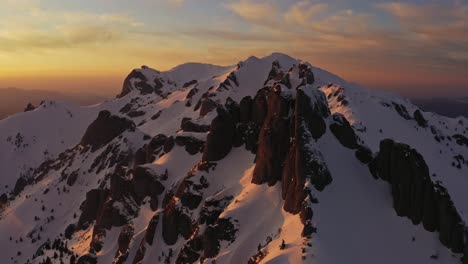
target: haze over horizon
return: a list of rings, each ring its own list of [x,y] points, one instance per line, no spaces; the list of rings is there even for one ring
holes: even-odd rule
[[[468,4],[461,0],[449,1],[428,1],[414,0],[402,2],[359,0],[348,1],[338,0],[327,1],[303,0],[288,1],[244,0],[201,1],[187,0],[162,0],[129,2],[124,0],[72,1],[46,0],[3,0],[0,12],[0,87],[15,87],[27,89],[65,90],[114,93],[120,89],[124,78],[132,69],[145,64],[162,71],[189,61],[231,65],[252,55],[262,57],[274,52],[285,53],[337,74],[349,81],[360,83],[368,87],[387,90],[407,95],[425,95],[467,96],[468,92]]]

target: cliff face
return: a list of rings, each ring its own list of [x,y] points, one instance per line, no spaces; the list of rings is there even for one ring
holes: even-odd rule
[[[465,198],[464,186],[468,167],[466,141],[468,129],[466,119],[447,119],[423,112],[404,100],[354,86],[320,69],[282,54],[275,54],[261,59],[252,57],[232,67],[187,64],[164,73],[146,67],[135,70],[126,78],[120,95],[114,100],[92,107],[76,109],[47,103],[17,117],[15,122],[0,123],[0,137],[5,130],[5,145],[0,145],[14,157],[22,157],[22,166],[11,168],[4,156],[0,156],[0,165],[17,174],[16,184],[0,195],[0,231],[8,239],[0,240],[7,253],[21,247],[21,253],[0,257],[0,262],[37,263],[43,261],[81,263],[270,263],[343,263],[347,261],[363,263],[426,263],[437,259],[442,263],[467,263]],[[77,135],[64,138],[41,163],[26,162],[25,154],[37,156],[45,154],[41,142],[56,142],[54,135],[74,129]],[[45,125],[39,130],[21,129],[34,119],[41,119]],[[48,115],[59,113],[53,123],[47,123]],[[56,122],[62,123],[65,127],[53,127]]]

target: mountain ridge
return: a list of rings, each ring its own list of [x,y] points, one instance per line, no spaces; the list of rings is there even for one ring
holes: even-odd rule
[[[450,119],[422,111],[407,101],[386,93],[368,90],[311,65],[283,54],[275,53],[263,58],[252,57],[233,66],[187,64],[163,73],[145,66],[132,72],[125,79],[119,98],[89,107],[71,106],[65,103],[47,102],[34,110],[0,121],[0,146],[9,156],[0,156],[0,167],[8,177],[1,177],[4,195],[1,200],[0,232],[13,238],[0,240],[0,246],[15,254],[1,256],[2,261],[40,263],[49,259],[54,263],[61,260],[82,263],[194,263],[199,261],[207,263],[342,263],[350,259],[364,263],[425,263],[435,259],[442,263],[466,263],[465,226],[468,210],[463,187],[468,181],[463,176],[467,170],[467,118]]]

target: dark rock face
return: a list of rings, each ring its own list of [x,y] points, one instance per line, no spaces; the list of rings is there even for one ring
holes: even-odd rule
[[[124,261],[128,258],[129,248],[131,241],[131,240],[134,235],[134,229],[132,225],[127,225],[122,228],[122,230],[120,234],[119,233],[118,242],[118,250],[116,254],[116,258],[115,263],[124,263]]]
[[[137,90],[144,95],[154,93],[162,97],[167,97],[168,94],[163,92],[162,88],[164,87],[163,80],[158,77],[154,81],[154,86],[150,85],[149,81],[145,75],[141,71],[137,70],[133,70],[126,78],[124,81],[123,86],[121,93],[116,97],[121,98],[128,94],[133,90]]]
[[[177,205],[175,200],[172,200],[166,207],[162,219],[162,234],[164,241],[167,245],[173,245],[177,242],[179,235],[182,235],[185,239],[189,239],[192,233],[193,233],[194,225],[191,218],[187,215],[183,213],[181,209]]]
[[[35,110],[36,108],[32,103],[28,103],[25,109],[24,108],[24,112],[27,112]]]
[[[457,134],[452,137],[456,140],[457,144],[461,145],[462,146],[468,147],[468,138],[467,138],[464,136],[460,134]]]
[[[200,116],[202,117],[204,116],[218,107],[218,103],[217,103],[211,99],[207,98],[202,102],[200,112]]]
[[[195,132],[199,133],[208,132],[210,128],[210,126],[208,125],[198,124],[189,118],[183,118],[181,122],[181,129],[186,132]]]
[[[231,150],[233,142],[235,130],[235,124],[231,114],[227,110],[223,108],[218,108],[217,111],[218,115],[213,120],[210,127],[210,131],[207,137],[207,141],[205,146],[202,161],[217,161],[223,159]]]
[[[97,219],[99,212],[109,197],[109,192],[106,190],[97,189],[93,189],[86,194],[86,200],[81,204],[80,208],[82,212],[80,217],[78,221],[78,228],[85,228],[88,223]]]
[[[205,258],[210,258],[214,257],[219,254],[220,248],[220,242],[223,241],[234,242],[236,232],[238,231],[235,227],[231,222],[231,219],[221,218],[213,225],[209,225],[205,231],[203,238],[203,244],[204,254],[203,254]]]
[[[271,90],[268,95],[268,112],[259,136],[256,160],[256,165],[253,174],[252,183],[259,184],[268,183],[272,185],[282,178],[281,177],[282,164],[288,151],[289,143],[289,128],[290,122],[288,117],[291,106],[291,101],[281,95],[281,86],[277,86],[276,88]]]
[[[147,145],[146,150],[146,163],[152,163],[156,158],[163,150],[164,145],[166,142],[167,138],[168,137],[162,134],[157,135],[151,139],[150,143]]]
[[[158,227],[160,217],[159,214],[157,214],[153,216],[148,225],[145,235],[145,241],[150,245],[152,245],[154,240],[154,236],[156,231],[157,225]]]
[[[415,120],[417,121],[418,125],[424,128],[426,128],[428,126],[428,122],[424,117],[420,110],[416,110],[413,115]]]
[[[184,88],[186,88],[190,86],[198,83],[198,81],[197,80],[194,80],[190,81],[184,84],[183,87]]]
[[[188,136],[177,136],[175,139],[175,143],[179,146],[184,146],[186,151],[191,155],[194,155],[198,153],[202,153],[204,148],[205,142],[196,138]]]
[[[76,264],[97,264],[97,257],[93,254],[87,254],[82,256],[77,260]]]
[[[267,97],[270,91],[271,90],[267,87],[266,87],[259,90],[253,100],[253,103],[251,109],[251,115],[252,113],[251,119],[253,122],[260,126],[262,126],[267,115],[268,109],[268,102]]]
[[[364,146],[360,145],[358,145],[355,154],[356,158],[363,163],[366,164],[370,163],[373,159],[373,155],[372,151],[368,148]]]
[[[249,96],[245,97],[240,101],[240,122],[243,123],[247,123],[251,121],[252,111],[253,99]]]
[[[90,145],[93,152],[94,151],[105,145],[121,134],[126,130],[133,131],[135,130],[135,124],[131,121],[127,119],[116,116],[111,115],[110,111],[101,111],[99,114],[97,119],[90,124],[81,140],[81,145]]]
[[[389,182],[392,187],[393,205],[396,212],[399,216],[404,216],[410,218],[414,224],[422,223],[425,229],[432,232],[439,231],[439,238],[442,243],[456,253],[462,253],[467,246],[464,229],[466,229],[445,188],[431,181],[428,168],[422,156],[415,150],[410,148],[408,145],[396,143],[389,139],[381,141],[379,155],[370,163],[370,168],[373,175]]]
[[[158,175],[154,172],[147,168],[140,166],[134,169],[133,174],[133,189],[135,196],[136,201],[141,202],[144,198],[149,196],[152,200],[156,200],[156,206],[157,204],[158,196],[163,193],[165,189],[160,180],[168,178],[167,170],[164,175]],[[153,208],[151,209],[155,210],[158,208]]]
[[[3,193],[4,194],[0,195],[0,209],[4,207],[7,203],[8,202],[8,198],[7,194]]]
[[[405,106],[400,104],[398,104],[394,102],[392,102],[393,105],[398,114],[404,118],[404,119],[408,120],[412,119],[407,110]]]
[[[298,89],[296,97],[296,107],[295,113],[296,123],[305,122],[305,123],[313,138],[316,140],[322,136],[326,131],[326,125],[324,119],[330,115],[330,113],[325,95],[320,90],[309,91],[309,95],[302,89]]]
[[[229,96],[226,100],[224,107],[229,113],[230,114],[233,121],[236,124],[240,122],[240,107],[238,103],[231,98]]]
[[[334,114],[333,115],[333,119],[334,123],[330,124],[330,129],[331,131],[342,145],[348,148],[353,149],[357,148],[358,143],[357,142],[357,137],[353,129],[347,120],[342,114],[336,113]]]
[[[171,136],[167,138],[164,144],[163,149],[165,153],[169,153],[171,151],[175,144],[174,138]]]
[[[14,190],[13,191],[13,195],[17,195],[24,190],[24,189],[30,182],[29,180],[24,177],[19,177],[15,184]]]
[[[73,186],[76,181],[78,177],[78,172],[75,171],[73,172],[68,176],[67,181],[67,185],[72,186]]]

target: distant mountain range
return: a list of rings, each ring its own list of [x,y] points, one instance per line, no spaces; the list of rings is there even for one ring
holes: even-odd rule
[[[0,88],[0,120],[12,114],[24,111],[27,104],[31,103],[36,106],[40,104],[40,102],[44,100],[49,101],[64,101],[78,104],[83,106],[95,104],[107,99],[105,96],[86,93],[72,92],[62,92],[46,90],[20,89],[18,88]]]
[[[437,98],[425,99],[411,99],[411,101],[425,111],[430,111],[442,115],[450,117],[457,117],[461,116],[468,117],[468,96],[460,99]]]

